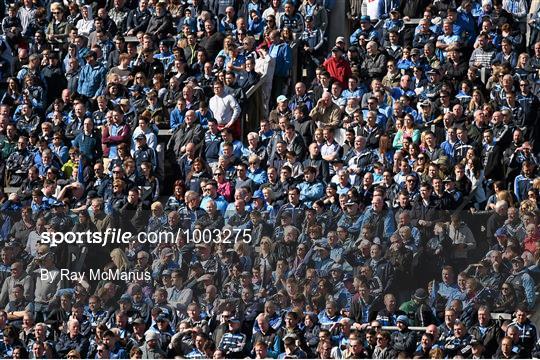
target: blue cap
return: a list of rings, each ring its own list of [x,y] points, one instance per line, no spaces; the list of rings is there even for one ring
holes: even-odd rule
[[[58,207],[62,207],[66,205],[62,202],[57,200],[55,200],[49,205],[53,208]]]
[[[131,303],[132,301],[132,297],[128,294],[123,294],[118,301],[118,303],[123,302],[127,302]]]
[[[264,196],[262,191],[260,190],[256,190],[258,191],[255,191],[252,197],[254,199],[263,199],[264,201]]]
[[[133,85],[128,89],[132,92],[143,92],[144,88],[142,86],[138,85]]]
[[[162,314],[161,314],[157,316],[156,321],[156,322],[167,321],[169,320],[166,315]]]
[[[360,17],[360,22],[371,22],[370,16],[365,15],[363,16]]]
[[[405,315],[399,315],[396,320],[396,322],[401,322],[407,325],[409,325],[409,318]]]
[[[498,229],[497,229],[495,233],[495,236],[508,236],[508,232],[507,232],[506,228],[502,227]]]

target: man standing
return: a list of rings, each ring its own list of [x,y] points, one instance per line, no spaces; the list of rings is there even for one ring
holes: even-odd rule
[[[216,81],[213,86],[214,91],[214,95],[209,102],[209,107],[218,123],[218,129],[221,130],[225,128],[230,128],[237,139],[240,137],[241,124],[239,119],[241,111],[240,106],[233,96],[224,93],[224,84],[220,81]]]
[[[79,78],[77,92],[87,98],[94,98],[101,93],[105,86],[105,81],[107,70],[102,63],[97,62],[97,55],[95,51],[91,50],[87,54],[85,58],[87,63],[82,69]]]
[[[279,30],[273,30],[269,36],[272,44],[269,50],[269,55],[276,60],[276,64],[279,64],[274,71],[274,77],[270,100],[276,99],[280,95],[285,93],[284,90],[292,65],[292,54],[290,46],[281,39]],[[274,104],[271,104],[270,108],[273,108]]]

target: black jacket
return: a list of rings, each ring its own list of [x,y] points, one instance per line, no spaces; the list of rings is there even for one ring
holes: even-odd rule
[[[127,18],[127,29],[134,30],[135,34],[141,31],[145,32],[148,26],[151,16],[150,11],[146,10],[142,13],[138,7],[137,9],[131,10]]]
[[[483,354],[488,358],[490,358],[496,353],[499,346],[499,341],[503,335],[500,325],[496,321],[492,319],[488,325],[486,331],[483,336],[480,330],[480,325],[476,325],[469,329],[469,334],[473,336],[477,340],[481,341],[485,349]]]

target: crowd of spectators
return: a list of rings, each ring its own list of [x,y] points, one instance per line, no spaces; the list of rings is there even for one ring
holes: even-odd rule
[[[0,347],[0,358],[430,358],[528,358],[540,356],[540,343],[533,323],[540,272],[540,184],[539,171],[540,17],[538,0],[346,0],[184,0],[82,0],[78,1],[6,0],[1,4],[0,69]],[[43,234],[116,234],[131,233],[127,243],[47,243]],[[245,123],[247,109],[256,105],[263,116]],[[150,242],[151,234],[173,234],[172,241]],[[331,39],[332,27],[347,29],[343,35]]]

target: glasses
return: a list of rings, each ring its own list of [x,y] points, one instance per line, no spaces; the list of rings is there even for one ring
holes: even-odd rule
[[[416,180],[412,179],[408,179],[405,181],[409,182],[413,182]]]
[[[223,175],[223,173],[215,173],[214,176],[218,176]]]
[[[61,12],[57,11],[53,11],[52,14],[61,14]]]
[[[117,170],[112,172],[114,173],[112,174],[119,174],[122,172]]]
[[[143,79],[143,77],[142,76],[139,76],[135,77],[135,79]]]

